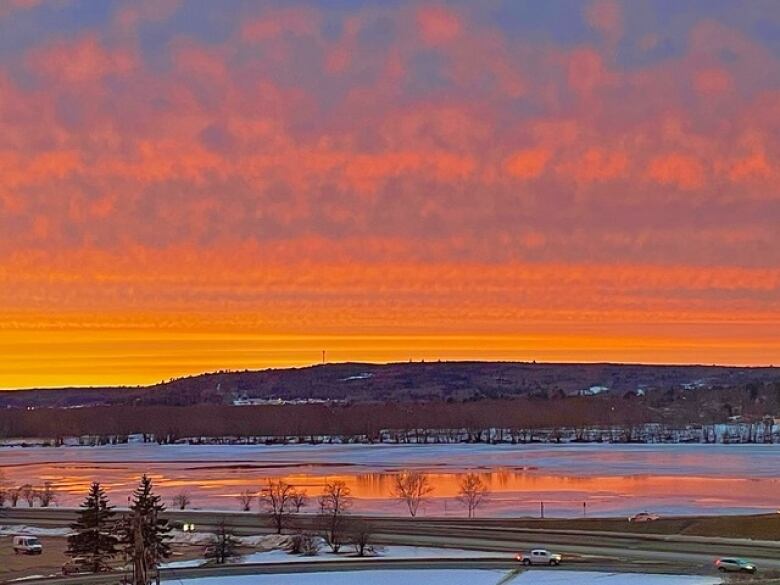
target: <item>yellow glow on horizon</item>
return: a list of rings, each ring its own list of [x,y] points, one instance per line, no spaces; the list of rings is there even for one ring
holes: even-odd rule
[[[468,360],[574,362],[691,363],[746,365],[767,365],[780,348],[778,343],[766,343],[757,336],[752,339],[651,336],[639,331],[633,336],[569,332],[564,334],[546,332],[523,335],[453,334],[449,335],[411,334],[332,334],[312,335],[245,332],[164,330],[140,329],[62,329],[3,331],[0,340],[3,359],[0,365],[0,388],[118,385],[145,385],[176,377],[220,370],[238,370],[313,365],[321,362],[321,352],[325,349],[327,362],[360,362],[453,361]]]

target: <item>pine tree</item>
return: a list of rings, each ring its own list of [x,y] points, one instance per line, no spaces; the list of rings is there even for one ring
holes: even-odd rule
[[[129,515],[122,531],[122,543],[128,556],[132,560],[134,569],[134,585],[146,585],[151,582],[151,575],[155,572],[161,561],[170,557],[171,553],[169,542],[170,539],[168,521],[160,516],[166,510],[160,496],[154,494],[151,479],[144,475],[134,493]]]
[[[113,507],[109,505],[109,501],[104,491],[98,482],[93,482],[86,498],[79,508],[78,519],[71,527],[76,532],[68,537],[68,547],[66,553],[78,562],[80,570],[96,573],[110,569],[109,561],[116,556],[118,539],[113,535],[115,527]]]

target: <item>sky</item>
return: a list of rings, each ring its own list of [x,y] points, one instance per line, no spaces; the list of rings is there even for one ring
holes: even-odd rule
[[[3,0],[0,4],[0,388],[147,383],[204,371],[302,365],[326,361],[388,361],[469,359],[747,364],[780,364],[780,3],[773,0],[544,1],[490,0],[482,2],[175,0]]]

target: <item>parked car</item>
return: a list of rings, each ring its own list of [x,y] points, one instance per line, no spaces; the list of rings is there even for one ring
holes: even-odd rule
[[[62,565],[62,575],[72,575],[92,572],[84,567],[88,565],[86,558],[82,557],[74,557]],[[110,572],[111,568],[107,566],[100,567],[100,572]]]
[[[15,554],[32,554],[30,555],[42,554],[43,548],[42,544],[37,537],[24,535],[13,536],[13,547]]]
[[[84,558],[76,557],[69,560],[62,565],[62,575],[72,575],[82,573],[82,569]]]
[[[545,565],[556,566],[561,563],[562,558],[560,554],[552,553],[545,549],[534,549],[529,552],[518,552],[516,555],[516,559],[526,566],[535,565]]]
[[[628,521],[634,523],[639,523],[655,521],[660,519],[659,515],[647,512],[641,512],[632,516],[628,517]]]
[[[746,560],[737,558],[721,558],[715,561],[715,565],[720,572],[738,572],[755,574],[757,570],[757,568],[755,564]]]

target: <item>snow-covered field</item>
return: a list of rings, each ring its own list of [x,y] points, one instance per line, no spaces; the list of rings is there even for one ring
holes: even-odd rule
[[[0,536],[6,536],[25,535],[41,537],[67,537],[72,531],[68,528],[49,528],[33,526],[15,525],[8,526],[0,525]]]
[[[354,560],[363,561],[375,559],[453,559],[503,558],[510,559],[514,556],[510,553],[444,548],[404,546],[387,546],[377,548],[374,554],[364,557],[359,557],[352,554],[349,548],[345,549],[345,554],[331,554],[323,547],[322,551],[316,556],[293,555],[283,550],[270,550],[250,553],[232,559],[231,564],[290,563],[318,561],[345,561]],[[163,564],[162,568],[176,569],[198,567],[206,563],[206,559],[189,559],[191,560],[173,561]]]
[[[351,572],[342,571],[277,575],[261,575],[205,578],[179,581],[165,581],[170,583],[177,582],[186,585],[343,585],[397,585],[401,583],[423,583],[427,585],[621,585],[628,583],[632,585],[715,585],[721,583],[720,578],[706,577],[632,574],[625,573],[619,574],[566,571],[539,571],[513,572],[494,570],[363,570]]]
[[[0,468],[11,485],[54,483],[60,495],[59,505],[77,505],[93,479],[103,482],[116,506],[125,504],[141,473],[149,473],[167,500],[184,489],[189,492],[196,508],[238,510],[236,495],[247,489],[257,491],[268,478],[283,478],[316,497],[326,480],[341,479],[348,483],[357,499],[355,510],[370,513],[404,513],[400,505],[389,497],[394,473],[407,467],[428,471],[435,489],[422,515],[464,515],[464,509],[455,501],[460,475],[470,470],[481,474],[493,493],[489,502],[478,512],[483,515],[536,515],[543,500],[547,516],[624,515],[646,509],[664,514],[709,513],[744,513],[774,511],[780,475],[780,445],[610,445],[606,444],[520,445],[320,445],[248,446],[131,444],[104,447],[0,448]]]

